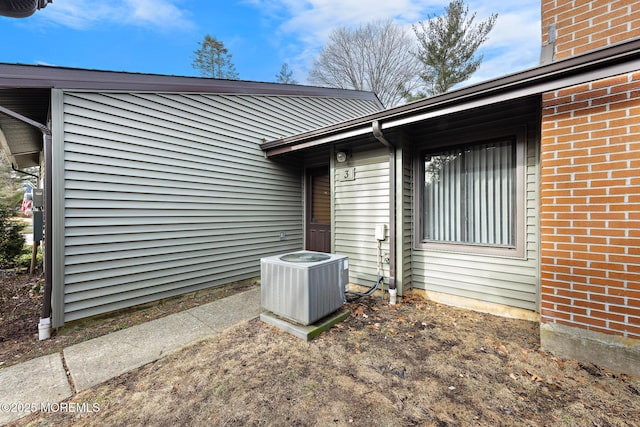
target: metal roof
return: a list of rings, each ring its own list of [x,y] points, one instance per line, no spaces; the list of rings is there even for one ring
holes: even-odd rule
[[[422,121],[484,106],[521,98],[616,75],[640,70],[640,39],[636,39],[571,58],[536,67],[456,90],[337,124],[285,138],[267,142],[261,145],[267,156],[274,156],[329,143],[372,134],[375,129],[390,130]]]
[[[149,74],[93,70],[72,68],[0,63],[0,107],[4,107],[41,124],[46,124],[48,118],[51,99],[51,89],[102,91],[169,92],[190,93],[271,95],[326,97],[369,100],[375,102],[382,108],[382,104],[372,92],[272,83]],[[36,128],[0,112],[0,144],[10,155],[12,162],[18,167],[22,168],[37,165],[42,147],[42,134]]]

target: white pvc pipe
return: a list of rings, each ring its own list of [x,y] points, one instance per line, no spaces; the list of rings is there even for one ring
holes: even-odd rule
[[[51,336],[51,319],[50,317],[48,318],[40,318],[40,321],[38,325],[39,336],[39,340],[45,340],[50,338]]]
[[[396,305],[397,289],[388,289],[390,297],[389,304],[392,305]]]

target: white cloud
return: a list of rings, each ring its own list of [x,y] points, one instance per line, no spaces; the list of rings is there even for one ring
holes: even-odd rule
[[[35,62],[36,65],[47,66],[58,66],[55,64],[53,64],[45,61],[37,60]]]
[[[35,16],[42,19],[75,29],[83,29],[89,27],[95,22],[100,20],[101,18],[112,14],[112,7],[103,3],[98,3],[87,0],[73,1],[75,0],[58,0],[47,8],[45,13],[41,13]]]
[[[162,31],[179,28],[189,28],[194,26],[187,12],[179,7],[176,0],[116,0],[108,2],[98,2],[91,0],[57,0],[46,8],[46,12],[39,15],[45,19],[54,23],[76,29],[84,29],[102,24],[115,24],[145,27],[150,27]]]
[[[348,26],[355,26],[372,21],[393,18],[402,23],[412,23],[424,18],[430,13],[434,13],[442,9],[443,0],[394,0],[381,4],[377,1],[374,6],[370,0],[309,0],[305,1],[293,0],[246,0],[246,3],[251,4],[269,14],[283,20],[280,29],[286,35],[296,35],[310,47],[319,49],[326,41],[331,30],[337,27]]]
[[[332,29],[344,26],[355,26],[375,20],[393,18],[401,25],[407,26],[442,12],[445,6],[449,4],[449,0],[392,0],[384,2],[373,2],[366,0],[245,0],[246,4],[253,5],[269,18],[280,22],[278,39],[275,44],[283,47],[281,54],[293,59],[291,65],[297,75],[306,74],[318,52],[326,42]],[[482,49],[485,60],[478,71],[467,84],[499,76],[536,65],[540,49],[540,7],[539,0],[521,0],[514,2],[499,0],[468,0],[470,12],[477,12],[476,21],[483,20],[492,13],[499,13],[497,23]],[[284,45],[281,41],[289,38],[295,38],[299,43],[295,45]]]
[[[131,23],[146,24],[160,28],[165,28],[170,25],[172,28],[181,27],[189,27],[193,24],[189,20],[186,12],[170,1],[164,0],[125,0],[126,6],[133,12],[131,16]]]
[[[529,0],[511,4],[502,5],[497,2],[493,2],[498,15],[497,22],[488,39],[481,49],[484,55],[484,60],[480,68],[466,84],[470,84],[533,67],[539,63],[539,58],[541,45],[540,14],[540,5],[538,1]],[[478,18],[481,19],[481,10],[491,10],[491,1],[484,1],[482,9],[478,6]],[[482,17],[488,16],[487,12]]]

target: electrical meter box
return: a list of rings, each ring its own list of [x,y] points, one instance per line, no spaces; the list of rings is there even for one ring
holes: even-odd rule
[[[43,189],[35,188],[32,191],[32,196],[33,206],[36,208],[43,208],[44,206],[44,202]]]

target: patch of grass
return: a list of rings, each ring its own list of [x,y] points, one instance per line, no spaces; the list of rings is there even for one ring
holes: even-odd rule
[[[238,325],[170,356],[73,397],[71,401],[105,402],[103,411],[80,418],[70,413],[34,414],[18,425],[206,425],[217,426],[238,425],[439,426],[497,426],[634,425],[640,417],[640,380],[568,359],[561,359],[539,350],[537,323],[473,313],[473,321],[467,311],[418,300],[392,307],[376,299],[363,299],[360,303],[348,305],[352,316],[309,343],[256,320]]]

